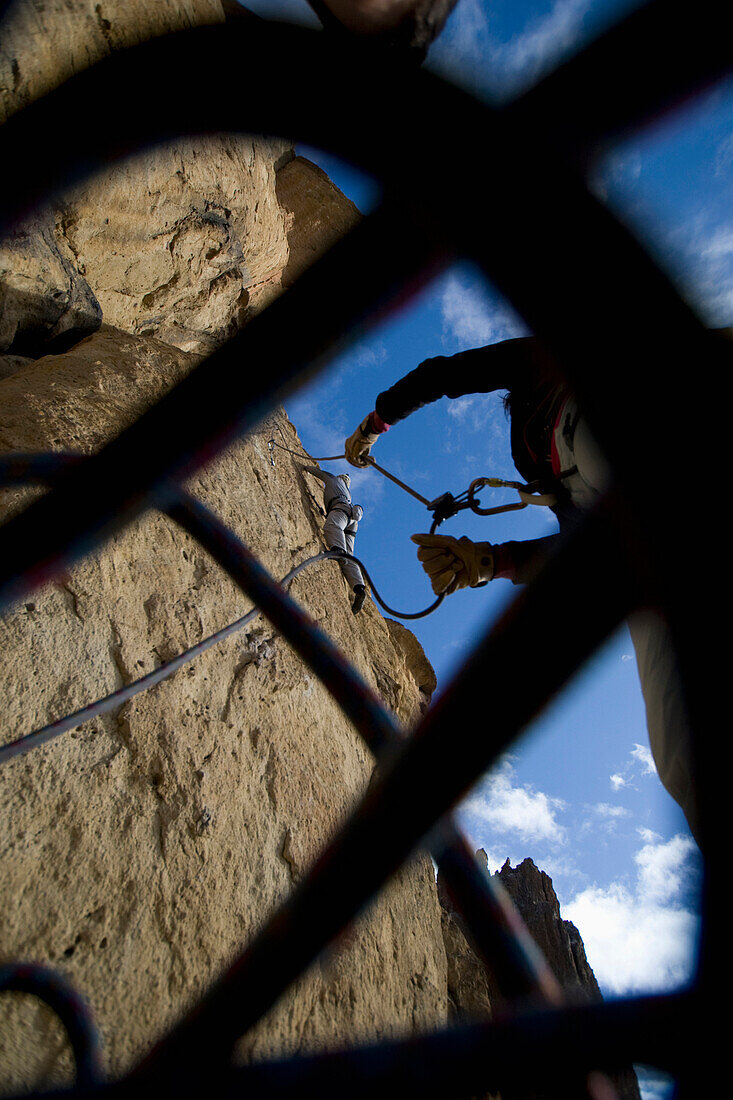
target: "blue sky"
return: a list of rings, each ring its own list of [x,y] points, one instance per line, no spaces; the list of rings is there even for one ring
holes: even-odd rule
[[[694,962],[699,857],[680,810],[659,784],[650,758],[641,695],[628,631],[623,627],[577,677],[572,686],[477,787],[459,811],[470,840],[487,851],[491,869],[529,856],[552,877],[564,915],[578,926],[599,983],[607,996],[671,989],[688,980]],[[733,82],[715,88],[692,106],[612,148],[595,170],[592,187],[644,242],[708,325],[733,325]],[[383,324],[285,405],[307,450],[314,456],[340,454],[346,437],[374,406],[375,396],[429,355],[448,354],[526,332],[523,321],[470,266],[457,266],[428,287],[407,311]],[[507,98],[528,85],[633,4],[616,0],[460,0],[442,37],[431,51],[427,66],[493,100]],[[457,495],[477,476],[517,477],[509,453],[507,422],[497,395],[476,395],[424,408],[381,438],[374,450],[376,460],[431,500],[447,489]],[[408,536],[430,528],[426,509],[374,471],[356,471],[344,462],[329,468],[351,474],[353,498],[366,508],[356,545],[385,601],[397,610],[420,611],[433,597]],[[443,688],[478,636],[514,596],[513,586],[504,581],[450,596],[429,618],[407,623],[421,641]],[[552,514],[532,507],[509,516],[484,518],[465,512],[441,526],[442,533],[495,541],[534,537],[555,530]],[[364,212],[378,202],[378,188],[327,152],[297,146],[299,152],[319,162]],[[315,23],[305,0],[258,0],[249,6],[262,13]],[[668,1087],[652,1078],[644,1078],[644,1100],[664,1096]],[[482,722],[490,722],[492,686],[487,684],[484,714],[477,716],[477,736]]]

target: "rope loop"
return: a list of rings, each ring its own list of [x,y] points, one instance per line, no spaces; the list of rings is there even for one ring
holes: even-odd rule
[[[86,1001],[72,988],[63,975],[41,964],[26,962],[13,962],[0,965],[0,993],[24,993],[32,995],[44,1002],[56,1015],[66,1031],[75,1061],[77,1086],[84,1089],[90,1089],[101,1083],[100,1039]]]

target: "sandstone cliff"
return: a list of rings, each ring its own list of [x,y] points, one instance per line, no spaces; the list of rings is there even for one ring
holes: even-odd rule
[[[515,905],[527,928],[571,1003],[597,1003],[602,1000],[601,991],[587,959],[582,939],[575,925],[562,918],[558,899],[549,876],[527,858],[512,869],[508,859],[495,876]],[[443,932],[448,964],[448,990],[451,1020],[460,1021],[488,1019],[502,1008],[502,994],[491,971],[486,968],[473,947],[470,934],[460,914],[456,912],[449,895],[439,875],[438,888],[442,911]],[[617,1100],[639,1100],[640,1094],[635,1071],[631,1068],[613,1077]],[[542,1100],[543,1092],[533,1093],[528,1097],[524,1092],[519,1100]],[[502,1093],[503,1100],[513,1100],[509,1091]],[[479,851],[478,856],[486,859],[485,853]]]
[[[87,997],[104,1036],[107,1067],[115,1073],[129,1066],[202,990],[304,872],[363,790],[372,770],[370,756],[314,676],[261,619],[242,636],[236,636],[121,710],[5,766],[2,773],[2,889],[4,898],[0,935],[4,957],[43,959],[62,969]],[[161,515],[149,515],[0,623],[5,738],[16,736],[128,681],[242,615],[249,604],[192,540]],[[306,1047],[320,1040],[389,1034],[439,1022],[445,1015],[445,964],[431,863],[423,858],[401,876],[342,952],[336,952],[248,1043],[248,1053]],[[105,326],[64,355],[44,358],[1,382],[0,440],[4,450],[94,449],[189,367],[186,354]],[[190,488],[254,548],[277,577],[322,548],[320,506],[288,457],[270,466],[266,440],[277,426],[295,449],[298,437],[282,413],[204,472]],[[389,626],[370,604],[356,623],[337,564],[325,561],[297,577],[292,590],[407,725],[424,706],[424,669],[414,675],[409,652],[396,646]],[[30,1051],[54,1048],[43,1012],[28,1004],[34,1032],[24,1040],[3,1027],[3,1039],[13,1048],[11,1082],[25,1083]]]
[[[46,961],[67,975],[87,998],[104,1040],[105,1067],[113,1075],[125,1070],[191,1004],[300,878],[369,782],[373,764],[369,754],[317,680],[262,618],[157,688],[2,769],[0,954],[2,958]],[[0,279],[5,356],[0,369],[1,451],[94,451],[119,432],[279,291],[282,283],[359,215],[314,166],[295,160],[287,142],[218,138],[171,147],[113,168],[37,216],[3,244]],[[165,518],[151,513],[0,621],[4,741],[124,684],[242,615],[249,603],[196,544]],[[243,1056],[412,1031],[446,1019],[445,962],[432,864],[422,857],[401,873],[361,922],[242,1045]],[[6,114],[109,49],[190,22],[224,18],[218,0],[153,4],[33,1],[8,8],[0,70]],[[268,423],[206,469],[189,487],[253,548],[276,577],[323,548],[321,505],[288,455],[272,467],[266,442],[276,428],[299,450],[295,428],[275,409]],[[329,560],[298,576],[292,592],[338,643],[407,727],[428,702],[430,678],[419,645],[367,604],[356,625],[339,567]],[[4,1089],[67,1079],[71,1067],[56,1021],[31,998],[14,997],[0,1029],[0,1083]],[[312,212],[315,187],[335,218],[329,231]],[[2,515],[20,506],[32,491],[3,491]],[[275,182],[285,166],[281,200]]]
[[[0,959],[32,959],[52,964],[86,996],[103,1037],[105,1069],[113,1075],[126,1071],[201,993],[303,875],[365,788],[374,767],[369,754],[315,677],[261,617],[159,686],[1,769]],[[0,244],[0,451],[94,451],[129,424],[273,298],[361,215],[316,166],[295,155],[287,142],[224,136],[176,144],[112,168],[51,204]],[[150,513],[0,620],[2,740],[10,740],[137,678],[243,614],[251,605],[199,546],[165,517]],[[458,1018],[489,1015],[498,994],[455,917],[439,905],[432,863],[421,856],[399,874],[365,916],[240,1045],[243,1059],[418,1031]],[[213,0],[18,0],[6,8],[0,52],[0,99],[6,116],[107,51],[190,23],[222,21],[229,5]],[[211,465],[188,486],[249,544],[276,577],[323,548],[321,500],[283,452],[272,467],[266,442],[276,430],[297,451],[297,432],[279,409]],[[436,677],[414,635],[367,604],[356,622],[338,565],[329,560],[299,575],[291,589],[408,729],[430,703]],[[72,1066],[56,1019],[30,997],[4,997],[0,1044],[0,1090],[68,1081]],[[515,892],[529,924],[539,901],[551,908],[551,887],[533,877],[534,893]],[[0,490],[0,519],[19,508],[35,490]],[[580,983],[582,945],[563,943]],[[523,866],[501,871],[508,885],[530,881]]]
[[[206,354],[225,340],[280,290],[280,277],[288,258],[285,219],[274,189],[274,174],[280,161],[293,155],[287,142],[227,134],[170,144],[128,160],[84,182],[20,226],[0,246],[0,351],[32,356],[66,347],[105,322],[136,334],[154,335],[182,349]],[[137,0],[67,0],[15,0],[4,14],[0,50],[0,120],[112,50],[193,25],[225,21],[221,0],[163,0],[149,5]],[[60,125],[83,125],[83,120],[60,120]]]
[[[577,928],[572,923],[562,918],[558,899],[549,876],[538,868],[531,859],[526,859],[512,869],[508,859],[497,874],[499,879],[520,912],[533,939],[548,962],[563,988],[573,1000],[596,1001],[601,1000],[601,992],[592,969],[588,962],[583,943]]]

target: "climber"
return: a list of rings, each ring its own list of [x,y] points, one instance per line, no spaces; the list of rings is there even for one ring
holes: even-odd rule
[[[508,391],[504,403],[510,417],[511,447],[514,464],[526,482],[537,482],[541,492],[553,492],[557,499],[553,508],[561,528],[571,525],[577,516],[577,503],[589,504],[594,490],[584,484],[581,475],[574,473],[557,482],[557,474],[574,465],[566,440],[574,438],[586,448],[593,446],[583,424],[578,435],[577,414],[552,359],[537,339],[525,336],[450,356],[429,358],[378,397],[374,409],[345,442],[345,456],[353,466],[364,467],[372,446],[388,428],[418,409],[442,397],[456,398],[470,393]],[[511,542],[485,550],[485,563],[475,554],[461,566],[454,560],[455,572],[445,579],[439,566],[433,586],[436,593],[507,577],[517,583],[526,583],[560,537],[552,535],[523,543]],[[444,536],[427,536],[426,550],[442,546]],[[562,408],[564,412],[559,432],[553,430]],[[600,468],[592,474],[600,484],[604,478]],[[423,563],[433,562],[434,556],[429,554]],[[600,463],[600,456],[594,455],[594,463]]]
[[[442,397],[457,398],[469,393],[507,391],[504,404],[509,416],[512,459],[525,482],[537,482],[541,492],[552,492],[557,500],[552,509],[562,532],[572,526],[609,484],[609,470],[574,399],[548,351],[536,337],[522,337],[444,357],[429,358],[376,398],[375,407],[345,442],[345,454],[352,466],[365,467],[372,447],[389,428],[419,408]],[[661,782],[682,808],[694,837],[699,840],[696,794],[692,780],[690,735],[674,651],[666,625],[653,611],[640,611],[631,617],[629,624],[645,706],[650,745]],[[512,541],[497,545],[431,534],[416,534],[411,537],[418,546],[418,556],[436,594],[449,594],[462,587],[479,587],[503,577],[515,584],[527,584],[554,550],[561,534],[520,542]]]
[[[311,474],[324,483],[324,506],[326,510],[326,520],[324,526],[324,535],[328,549],[353,555],[356,531],[363,514],[362,506],[351,503],[349,474],[332,475],[316,466],[303,466],[302,470]],[[352,610],[354,614],[358,613],[364,604],[366,589],[363,576],[357,563],[345,558],[339,562],[345,578],[354,591]]]

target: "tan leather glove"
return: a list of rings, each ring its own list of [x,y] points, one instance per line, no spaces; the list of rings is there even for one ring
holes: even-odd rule
[[[450,594],[459,588],[479,586],[491,580],[494,573],[494,558],[493,547],[489,542],[475,543],[466,537],[458,539],[448,536],[425,534],[416,534],[411,536],[412,541],[418,544],[418,558],[429,577],[435,595]]]
[[[367,417],[345,442],[345,454],[348,461],[355,466],[364,468],[367,464],[366,460],[372,446],[379,439],[379,434],[370,431],[369,417]]]

